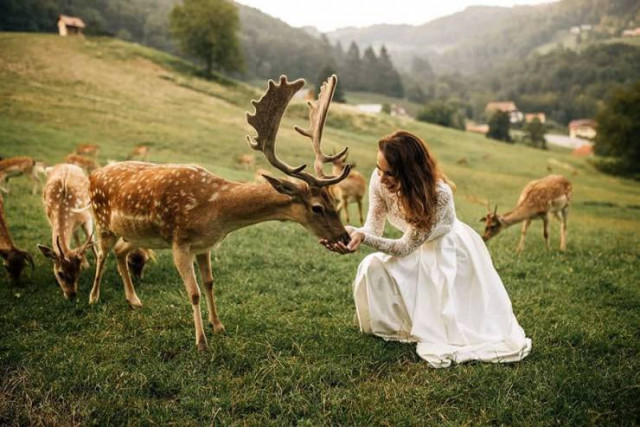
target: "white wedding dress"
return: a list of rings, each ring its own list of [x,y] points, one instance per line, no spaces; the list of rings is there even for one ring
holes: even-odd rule
[[[367,256],[360,265],[354,283],[354,295],[359,326],[363,333],[374,334],[387,340],[417,343],[417,353],[432,366],[438,368],[473,360],[491,362],[514,362],[525,358],[531,350],[531,340],[526,338],[513,313],[510,300],[501,280],[493,266],[488,250],[479,235],[471,228],[456,218],[452,191],[445,182],[439,181],[437,185],[438,204],[435,223],[430,233],[416,229],[405,222],[397,205],[397,197],[381,185],[379,175],[375,170],[370,180],[369,209],[364,227],[357,229],[366,235],[363,243],[380,251]],[[404,233],[400,239],[381,238],[386,220]]]

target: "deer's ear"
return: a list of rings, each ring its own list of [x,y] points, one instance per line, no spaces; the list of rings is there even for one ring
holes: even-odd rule
[[[485,215],[484,217],[479,220],[479,221],[484,222],[486,222],[486,218],[487,218]]]
[[[273,188],[280,193],[291,196],[296,196],[300,191],[298,187],[294,184],[288,181],[282,181],[267,175],[262,175]]]
[[[58,259],[58,255],[50,248],[46,246],[38,244],[37,246],[38,248],[44,256],[53,260],[57,260]]]

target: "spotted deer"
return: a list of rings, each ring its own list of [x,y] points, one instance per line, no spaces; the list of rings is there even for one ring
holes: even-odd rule
[[[547,177],[529,182],[524,188],[514,209],[504,214],[497,214],[497,205],[492,213],[487,204],[488,214],[480,220],[485,222],[485,231],[482,240],[487,241],[504,229],[510,226],[524,221],[521,232],[521,237],[516,251],[520,252],[524,249],[526,233],[533,219],[543,219],[543,233],[546,246],[549,250],[549,217],[551,213],[561,221],[560,236],[560,250],[566,250],[567,220],[572,192],[572,184],[564,177],[560,175],[549,175]]]
[[[0,184],[0,190],[5,193],[9,194],[8,181],[11,178],[23,175],[32,183],[32,194],[36,194],[39,185],[41,185],[39,174],[44,172],[43,163],[37,162],[32,158],[27,156],[19,156],[0,160]]]
[[[88,206],[90,202],[89,193],[89,181],[83,170],[79,166],[68,164],[59,164],[49,170],[43,194],[43,200],[46,215],[52,230],[52,248],[39,244],[38,247],[44,256],[52,260],[55,278],[67,299],[74,300],[77,294],[77,283],[82,268],[89,266],[84,255],[87,249],[92,246],[93,222],[90,210],[81,208]],[[84,232],[87,241],[82,245],[79,233],[81,228]],[[77,248],[71,249],[71,242],[73,236]]]
[[[255,166],[255,156],[252,154],[242,154],[237,158],[237,162],[242,166],[244,170],[252,170]]]
[[[348,207],[349,203],[357,202],[360,224],[364,224],[362,209],[362,202],[366,189],[366,180],[364,176],[353,168],[346,179],[331,187],[331,191],[334,197],[338,202],[338,212],[344,209],[346,216],[346,222],[350,223]],[[336,173],[344,167],[345,159],[335,159],[333,162],[333,173]]]
[[[94,144],[84,143],[82,143],[77,145],[75,150],[75,154],[86,156],[96,157],[98,153],[100,147]]]
[[[15,284],[19,283],[20,276],[28,261],[33,269],[33,258],[29,253],[16,247],[10,234],[4,208],[4,203],[2,195],[0,193],[0,255],[3,259],[4,266],[8,274],[10,281]]]
[[[137,145],[127,157],[127,160],[138,159],[136,160],[146,161],[149,151],[149,147],[146,145]]]
[[[273,167],[304,182],[293,183],[267,176],[267,183],[233,182],[217,176],[198,166],[173,164],[157,165],[141,162],[123,162],[105,166],[90,175],[91,202],[98,231],[99,252],[94,283],[90,298],[91,305],[97,302],[106,258],[120,237],[124,242],[115,253],[119,273],[123,279],[126,298],[131,306],[138,307],[142,305],[134,289],[126,260],[127,254],[136,248],[171,249],[175,266],[183,281],[192,306],[196,347],[201,350],[207,347],[200,309],[200,292],[193,265],[194,257],[202,275],[210,322],[215,333],[225,331],[218,315],[214,297],[210,253],[229,233],[244,227],[270,220],[297,222],[317,236],[332,242],[349,242],[349,235],[340,221],[327,187],[346,179],[350,168],[346,165],[339,176],[324,176],[322,166],[347,152],[346,148],[336,156],[325,156],[320,147],[322,131],[337,79],[334,75],[323,86],[321,98],[310,106],[310,129],[294,128],[301,134],[311,139],[316,157],[314,165],[316,176],[304,171],[305,164],[293,168],[278,157],[275,148],[277,134],[282,117],[292,97],[306,83],[301,79],[290,82],[282,75],[279,84],[269,81],[267,90],[259,101],[252,101],[256,113],[247,115],[247,122],[258,132],[255,138],[246,136],[251,148],[262,153]]]
[[[99,168],[99,165],[93,158],[82,155],[72,153],[65,157],[65,162],[71,164],[78,166],[85,170],[87,173],[91,173],[94,170]]]

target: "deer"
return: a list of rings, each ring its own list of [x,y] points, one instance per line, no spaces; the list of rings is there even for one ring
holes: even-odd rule
[[[8,274],[10,281],[14,284],[18,284],[20,279],[21,274],[28,261],[31,265],[33,270],[34,266],[33,259],[30,253],[16,247],[10,234],[4,208],[4,200],[0,193],[0,255],[3,259],[4,266]]]
[[[118,270],[123,281],[127,301],[133,308],[142,306],[133,286],[126,259],[129,252],[137,248],[171,249],[175,266],[183,282],[191,304],[195,329],[195,344],[199,351],[208,347],[200,309],[200,290],[193,265],[195,259],[201,274],[208,311],[208,319],[215,334],[226,331],[219,318],[214,295],[210,252],[231,232],[255,224],[272,220],[296,222],[318,237],[333,242],[348,242],[350,238],[335,209],[328,187],[346,179],[351,167],[346,165],[339,176],[325,176],[322,165],[347,154],[348,146],[335,156],[326,156],[321,149],[321,136],[337,80],[334,74],[323,84],[319,100],[309,104],[310,129],[294,128],[298,133],[311,139],[315,155],[314,174],[304,171],[306,164],[292,167],[276,155],[276,139],[282,117],[293,96],[306,82],[302,79],[290,82],[282,75],[278,84],[270,80],[266,91],[258,101],[251,101],[256,113],[246,113],[247,122],[257,133],[256,137],[246,136],[251,149],[262,152],[271,166],[300,181],[293,183],[266,175],[267,183],[235,182],[217,176],[197,165],[173,164],[158,165],[144,162],[128,161],[102,167],[90,175],[90,198],[96,224],[99,250],[94,282],[88,303],[95,304],[99,298],[101,281],[107,257],[120,237],[124,242],[115,253]]]
[[[75,150],[75,154],[86,156],[97,157],[98,152],[100,147],[94,144],[84,143],[83,145],[82,143],[77,145]]]
[[[93,225],[93,220],[88,207],[90,202],[89,193],[89,181],[83,170],[79,166],[68,164],[59,164],[49,170],[43,193],[43,201],[46,215],[52,231],[52,248],[38,243],[38,248],[44,256],[52,261],[54,274],[65,298],[72,301],[77,297],[77,285],[81,270],[89,265],[84,255],[88,248],[92,247]],[[79,233],[82,228],[87,239],[82,245]],[[77,248],[71,249],[71,242],[73,236]]]
[[[349,217],[348,204],[352,202],[356,202],[358,206],[360,224],[364,224],[362,209],[362,202],[366,189],[366,179],[362,174],[355,170],[355,165],[351,164],[352,168],[347,178],[339,183],[331,187],[332,194],[338,202],[337,208],[338,212],[344,211],[346,215],[346,222],[349,223],[350,221]],[[333,161],[333,174],[338,173],[344,166],[346,159],[342,159],[338,158]]]
[[[252,170],[255,166],[255,156],[252,154],[242,154],[237,158],[237,162],[242,166],[244,170]]]
[[[137,159],[139,160],[146,161],[149,151],[149,147],[146,145],[137,145],[127,157],[127,160]]]
[[[33,158],[26,156],[19,156],[0,160],[0,183],[4,184],[4,186],[0,185],[0,191],[1,191],[7,194],[10,192],[8,188],[8,179],[22,175],[24,175],[32,184],[32,195],[35,195],[41,182],[39,176],[39,174],[44,172],[44,165],[40,162],[36,162]]]
[[[137,248],[129,252],[126,260],[130,274],[136,279],[142,279],[144,276],[144,270],[149,261],[155,261],[156,259],[154,251],[144,248]],[[121,247],[126,244],[123,239],[119,239],[114,248],[114,251],[119,252],[121,251]]]
[[[82,155],[71,153],[65,157],[64,162],[75,165],[80,167],[88,173],[90,173],[94,170],[99,168],[99,165],[93,158]]]
[[[486,242],[507,227],[524,221],[521,232],[521,237],[517,249],[518,254],[524,250],[526,233],[533,219],[543,219],[543,234],[546,247],[549,251],[549,218],[551,213],[561,221],[560,236],[560,251],[566,251],[566,244],[567,222],[572,192],[572,185],[563,175],[549,175],[547,177],[529,182],[524,188],[514,209],[504,214],[497,214],[497,204],[493,212],[487,203],[487,215],[480,220],[486,223],[483,239]]]

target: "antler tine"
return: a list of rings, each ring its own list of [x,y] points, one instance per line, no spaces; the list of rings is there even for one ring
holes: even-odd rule
[[[322,85],[317,102],[308,102],[309,110],[309,114],[310,128],[306,130],[296,126],[295,130],[301,134],[311,139],[316,158],[314,164],[314,170],[318,176],[324,178],[326,177],[323,170],[323,164],[333,161],[346,155],[348,151],[348,147],[334,155],[327,155],[322,152],[321,147],[321,140],[323,130],[326,120],[330,103],[334,94],[337,81],[337,77],[333,74]]]
[[[302,171],[306,166],[305,164],[295,167],[289,165],[278,158],[275,152],[275,147],[276,137],[281,120],[291,99],[295,93],[303,87],[305,83],[304,79],[299,79],[289,83],[286,76],[282,75],[278,85],[273,80],[269,80],[267,89],[259,101],[252,100],[252,104],[255,108],[255,114],[246,113],[248,123],[257,131],[257,137],[253,138],[247,134],[247,140],[250,147],[255,150],[262,151],[269,162],[275,167],[289,175],[294,176]]]

